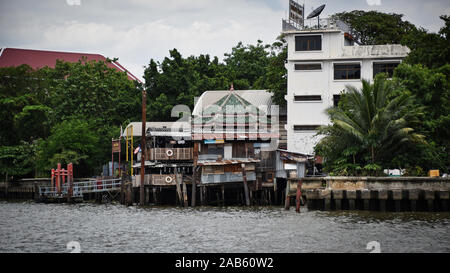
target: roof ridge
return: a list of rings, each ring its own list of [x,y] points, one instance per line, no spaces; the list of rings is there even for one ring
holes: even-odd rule
[[[81,54],[94,55],[101,56],[106,59],[106,58],[108,58],[103,55],[98,53],[77,52],[69,51],[49,50],[45,49],[37,49],[19,48],[9,47],[5,47],[5,49],[20,50],[32,51],[39,52],[44,52],[57,53],[72,54],[76,54],[80,55]]]
[[[232,93],[230,90],[229,93],[225,96],[227,96],[224,101],[223,101],[221,105],[219,105],[220,109],[223,107],[230,98],[232,94]]]

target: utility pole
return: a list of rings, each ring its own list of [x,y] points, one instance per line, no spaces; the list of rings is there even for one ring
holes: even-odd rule
[[[145,173],[146,145],[146,92],[145,87],[142,91],[142,123],[141,144],[141,160],[140,179],[141,177],[140,186],[140,206],[144,206],[145,199],[144,182]]]

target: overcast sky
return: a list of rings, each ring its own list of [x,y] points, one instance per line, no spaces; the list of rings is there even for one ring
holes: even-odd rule
[[[143,71],[151,58],[160,61],[167,55],[170,49],[177,48],[185,58],[190,55],[209,54],[223,60],[223,54],[227,52],[241,40],[244,44],[255,43],[259,39],[271,44],[281,32],[281,19],[287,15],[288,0],[70,0],[0,0],[0,46],[36,49],[97,53],[111,58],[118,57],[120,63],[141,79]],[[301,4],[305,3],[307,15],[314,8],[322,4],[327,4],[322,17],[338,12],[357,9],[366,10],[375,10],[405,14],[404,19],[435,32],[443,25],[438,15],[450,14],[450,2],[446,0],[417,1],[413,0],[331,0],[327,1],[309,0],[298,0]]]

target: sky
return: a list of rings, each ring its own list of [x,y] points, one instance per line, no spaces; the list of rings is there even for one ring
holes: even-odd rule
[[[161,61],[169,54],[169,50],[175,48],[185,57],[192,55],[209,54],[220,59],[241,41],[245,44],[255,44],[258,39],[266,43],[273,43],[281,30],[281,19],[286,17],[289,0],[101,0],[0,0],[0,47],[10,47],[32,49],[66,51],[101,54],[111,58],[119,58],[119,62],[136,76],[142,79],[144,68],[151,59]],[[327,4],[321,17],[326,17],[337,12],[357,10],[374,10],[404,14],[404,19],[431,31],[436,32],[444,25],[438,16],[445,14],[450,15],[450,0],[430,0],[426,1],[408,0],[331,0],[327,1],[309,0],[297,0],[301,4],[305,3],[305,14],[322,4]]]

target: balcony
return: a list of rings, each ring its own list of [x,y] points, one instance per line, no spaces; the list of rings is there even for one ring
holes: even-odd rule
[[[179,174],[175,177],[175,174],[146,174],[144,177],[144,185],[163,186],[176,186],[176,182],[178,181],[178,183],[182,184],[183,182],[183,175]],[[132,177],[132,183],[133,187],[140,187],[141,176],[140,175],[136,175]],[[185,181],[186,184],[190,184],[190,181]]]
[[[149,155],[149,160],[152,161],[156,161],[154,160],[161,161],[172,161],[193,160],[193,148],[152,148],[147,150],[147,154]]]

